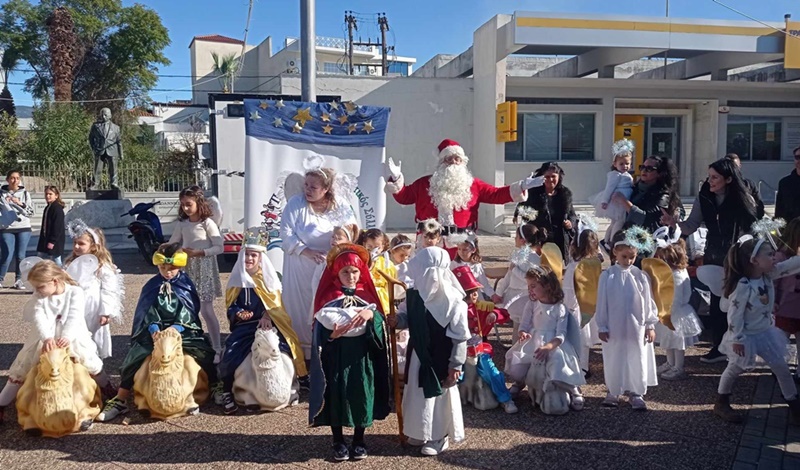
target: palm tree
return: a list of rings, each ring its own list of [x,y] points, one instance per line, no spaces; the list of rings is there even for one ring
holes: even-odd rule
[[[47,20],[49,49],[54,86],[54,95],[55,101],[70,101],[72,96],[72,86],[74,79],[74,70],[76,59],[77,38],[71,13],[66,7],[56,8]]]
[[[223,93],[229,93],[238,70],[238,62],[239,62],[234,53],[229,54],[222,56],[215,52],[212,52],[211,55],[214,63],[213,66],[212,71],[220,75],[219,81],[223,88]]]
[[[2,52],[2,57],[0,60],[0,73],[4,86],[0,94],[0,112],[4,112],[10,116],[15,116],[15,105],[12,96],[8,87],[8,82],[12,71],[18,64],[20,60],[20,55],[18,50],[14,47],[10,47]]]

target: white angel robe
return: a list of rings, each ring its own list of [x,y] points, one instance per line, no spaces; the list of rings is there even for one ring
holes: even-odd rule
[[[575,290],[574,277],[576,267],[580,261],[572,261],[567,265],[563,280],[563,286],[564,298],[563,303],[567,310],[572,313],[579,325],[582,323],[582,314]],[[590,350],[593,345],[600,343],[597,330],[596,321],[594,317],[590,321],[581,328],[581,335],[582,343],[579,347],[578,353],[582,370],[589,371],[589,360]]]
[[[670,317],[671,322],[676,329],[672,330],[660,322],[656,324],[656,339],[661,347],[665,349],[671,349],[684,350],[697,342],[697,336],[702,332],[702,324],[690,302],[692,290],[690,277],[686,269],[677,269],[672,271],[674,284],[674,294]]]
[[[301,254],[307,249],[326,254],[330,249],[331,235],[335,225],[341,225],[342,221],[335,223],[329,217],[332,212],[320,214],[313,211],[306,200],[304,194],[297,194],[289,199],[282,213],[281,226],[282,247],[284,254],[282,277],[283,291],[282,295],[284,307],[291,319],[293,327],[305,353],[309,356],[312,338],[311,321],[314,287],[311,282],[318,264],[315,261]],[[343,224],[357,223],[351,213],[351,218]]]
[[[66,271],[77,281],[84,291],[86,305],[84,315],[87,327],[90,332],[97,347],[99,357],[104,359],[112,356],[112,345],[110,325],[100,326],[100,318],[105,315],[111,320],[119,320],[122,314],[123,306],[124,283],[119,270],[114,266],[104,265],[98,269],[98,262],[94,255],[86,254],[72,261]]]
[[[517,324],[521,321],[525,307],[529,299],[527,283],[525,276],[527,271],[514,265],[510,264],[506,274],[498,283],[496,293],[503,298],[502,304],[497,306],[508,309],[510,318]]]
[[[97,353],[97,349],[87,328],[83,314],[84,304],[84,292],[79,286],[66,285],[63,294],[40,297],[35,293],[23,308],[23,320],[33,323],[33,327],[21,350],[10,367],[9,376],[18,381],[23,381],[30,370],[37,364],[41,353],[42,341],[50,339],[66,338],[70,343],[71,357],[86,367],[90,374],[95,375],[102,371],[103,363]]]
[[[644,342],[646,328],[653,328],[658,321],[657,308],[652,296],[650,284],[647,275],[634,266],[624,269],[617,265],[613,265],[601,274],[599,283],[597,309],[595,317],[599,333],[609,333],[609,341],[602,344],[605,381],[609,394],[620,395],[626,392],[637,395],[646,395],[647,387],[657,385],[656,364],[653,344]]]

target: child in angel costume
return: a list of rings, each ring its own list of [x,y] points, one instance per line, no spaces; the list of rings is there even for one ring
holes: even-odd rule
[[[374,229],[362,230],[355,244],[363,246],[370,254],[370,271],[372,279],[379,297],[382,312],[389,312],[389,284],[387,280],[381,273],[382,272],[389,275],[393,278],[397,278],[397,268],[391,260],[388,252],[389,244],[389,240],[387,235],[379,229],[373,228]]]
[[[701,322],[690,302],[692,292],[691,281],[687,270],[688,264],[688,258],[684,241],[680,237],[680,228],[675,227],[670,235],[670,227],[664,226],[655,231],[654,236],[657,247],[654,257],[663,260],[671,269],[674,288],[674,295],[672,300],[669,318],[660,318],[656,326],[656,338],[660,346],[666,350],[667,361],[656,369],[658,374],[663,380],[679,380],[687,377],[684,368],[684,360],[686,348],[695,344],[702,329]]]
[[[606,186],[602,192],[589,198],[590,204],[595,207],[595,216],[611,219],[611,223],[607,229],[604,241],[608,247],[614,234],[621,230],[627,218],[627,211],[619,204],[612,201],[612,197],[615,193],[619,193],[629,200],[633,190],[633,177],[629,172],[632,165],[635,146],[633,141],[624,138],[613,143],[612,148],[612,162],[611,169],[607,174]]]
[[[88,329],[92,333],[100,358],[104,359],[112,356],[112,343],[109,320],[120,320],[122,315],[124,294],[124,284],[121,272],[114,264],[110,253],[106,247],[105,236],[101,229],[88,227],[81,219],[75,219],[68,224],[68,232],[73,241],[73,252],[65,262],[67,272],[84,290],[86,305],[84,315]]]
[[[743,420],[742,415],[730,406],[730,396],[735,382],[739,375],[755,366],[759,357],[768,364],[780,387],[783,396],[789,406],[791,424],[800,424],[800,400],[787,362],[788,342],[784,333],[774,325],[772,314],[774,309],[776,280],[800,273],[800,256],[793,256],[779,263],[774,261],[775,243],[771,235],[783,226],[783,220],[772,221],[766,218],[755,223],[751,231],[756,235],[743,235],[728,251],[724,269],[724,277],[716,270],[713,278],[725,278],[722,287],[723,300],[720,307],[727,307],[729,328],[722,340],[719,350],[728,356],[728,364],[720,379],[714,412],[726,421],[738,423]],[[715,270],[709,266],[698,267],[698,277],[702,270]],[[709,286],[714,291],[713,281]]]
[[[414,244],[410,238],[403,234],[398,234],[390,240],[389,255],[397,270],[397,279],[405,283],[407,287],[411,285],[411,281],[408,272],[407,262],[413,254]],[[395,294],[395,299],[398,300],[405,297],[405,290],[396,285]]]
[[[220,396],[220,404],[226,414],[235,413],[238,409],[233,392],[233,385],[236,370],[250,353],[255,337],[256,330],[276,328],[281,352],[292,358],[297,376],[307,384],[308,380],[304,355],[290,318],[283,308],[281,297],[282,286],[279,277],[267,255],[268,235],[256,227],[247,231],[227,285],[226,294],[227,315],[230,325],[230,333],[225,344],[225,352],[219,365],[219,375],[222,382],[222,392]],[[293,384],[293,392],[298,392],[299,381]]]
[[[3,422],[4,408],[13,402],[27,375],[37,365],[41,353],[60,347],[68,347],[73,360],[85,366],[104,393],[115,394],[108,377],[103,370],[103,362],[97,353],[97,347],[94,343],[83,316],[84,304],[84,292],[70,276],[52,261],[44,261],[36,257],[21,260],[20,266],[22,277],[34,291],[31,298],[23,308],[23,321],[32,323],[33,327],[25,342],[10,367],[8,381],[0,393],[0,423]],[[92,423],[87,423],[81,430],[87,430]]]
[[[493,350],[491,344],[486,341],[486,335],[492,329],[498,318],[499,313],[492,302],[480,300],[480,293],[483,286],[478,281],[468,265],[464,265],[454,268],[453,272],[466,295],[464,299],[468,306],[468,325],[472,337],[468,340],[467,355],[471,358],[475,358],[477,373],[484,382],[489,385],[496,399],[507,413],[512,414],[519,412],[505,384],[505,377],[497,368],[492,359]]]
[[[578,348],[580,365],[585,377],[589,378],[589,359],[591,347],[600,342],[594,317],[597,295],[597,287],[602,267],[599,257],[599,240],[597,232],[597,222],[591,217],[581,214],[578,217],[577,236],[573,238],[569,249],[571,262],[566,267],[563,281],[564,305],[573,315],[581,326],[581,343]],[[585,307],[582,312],[581,303],[585,298],[589,301],[584,303]],[[578,296],[579,292],[586,295]]]
[[[792,276],[786,276],[775,283],[775,325],[788,336],[794,335],[796,343],[800,343],[800,302],[800,274]],[[776,262],[784,261],[800,252],[800,218],[796,218],[787,223],[781,234],[782,248],[776,251],[775,256]],[[795,371],[795,380],[800,382],[800,348],[795,348],[797,367]]]
[[[653,238],[643,229],[635,226],[617,233],[612,240],[614,264],[601,274],[599,280],[597,304],[595,316],[599,337],[602,342],[605,382],[608,392],[602,404],[608,407],[617,407],[622,394],[626,392],[633,410],[646,411],[647,407],[643,397],[648,387],[657,385],[655,355],[653,345],[655,337],[655,326],[658,321],[658,311],[652,295],[649,277],[633,264],[639,252],[653,252]]]
[[[428,456],[438,455],[449,447],[451,438],[456,444],[465,438],[460,396],[457,384],[467,357],[467,341],[471,336],[468,324],[468,307],[464,300],[466,295],[455,276],[449,268],[450,256],[444,249],[437,247],[428,247],[417,252],[409,262],[409,274],[414,282],[414,288],[408,290],[406,299],[397,312],[390,320],[398,328],[409,328],[410,337],[408,361],[402,405],[404,413],[404,432],[411,446],[421,446],[421,454]]]
[[[379,300],[369,272],[369,254],[362,246],[345,244],[334,247],[327,256],[325,271],[314,301],[316,309],[311,365],[311,394],[309,398],[309,425],[314,426],[330,426],[333,434],[333,457],[336,461],[361,460],[367,457],[367,449],[364,438],[365,429],[373,424],[373,420],[387,417],[390,409],[389,357],[384,316],[380,310]],[[348,449],[343,434],[343,427],[354,427],[352,446]]]
[[[513,323],[512,344],[517,342],[519,326],[528,298],[528,291],[525,276],[528,269],[522,266],[540,265],[541,248],[547,241],[547,231],[531,222],[523,222],[515,232],[515,249],[510,256],[510,261],[508,269],[504,277],[498,282],[496,292],[492,299],[495,304],[507,310],[510,318]]]
[[[136,308],[132,324],[130,348],[120,370],[121,381],[119,389],[115,397],[108,401],[96,420],[102,422],[109,421],[120,415],[128,412],[127,400],[133,388],[135,375],[145,360],[153,351],[154,346],[153,337],[156,333],[167,328],[172,328],[181,334],[183,353],[192,357],[207,375],[215,402],[220,401],[221,386],[214,361],[215,350],[204,333],[199,315],[200,301],[196,288],[190,278],[182,269],[187,264],[188,256],[180,248],[180,244],[163,244],[153,256],[153,264],[158,267],[159,273],[148,281],[142,289]],[[199,408],[188,410],[190,414],[199,414]]]

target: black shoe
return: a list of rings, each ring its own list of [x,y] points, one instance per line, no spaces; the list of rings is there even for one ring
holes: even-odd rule
[[[223,410],[225,414],[229,415],[234,413],[238,410],[238,406],[235,401],[231,392],[224,392],[221,394],[222,404]]]
[[[345,461],[349,459],[349,452],[347,446],[343,443],[340,442],[333,445],[333,457],[335,461]]]
[[[713,348],[706,354],[700,357],[700,361],[707,364],[722,362],[727,362],[727,356],[719,352],[717,348]]]
[[[93,426],[94,421],[90,419],[82,422],[80,426],[80,430],[81,432],[85,432],[91,430]]]
[[[357,461],[365,459],[368,455],[366,447],[363,443],[358,444],[354,444],[350,451],[350,458]]]
[[[4,423],[4,417],[5,407],[0,406],[0,425],[1,427]]]
[[[592,377],[592,373],[588,370],[583,370],[585,371],[582,371],[584,375],[584,379],[587,380],[591,378]]]
[[[150,419],[151,417],[151,413],[149,409],[141,409],[137,410],[140,416],[145,419]]]
[[[43,433],[41,429],[37,428],[33,428],[29,429],[26,429],[25,432],[29,437],[41,437]]]
[[[301,377],[298,378],[299,387],[302,389],[306,390],[310,390],[310,378],[308,375]]]

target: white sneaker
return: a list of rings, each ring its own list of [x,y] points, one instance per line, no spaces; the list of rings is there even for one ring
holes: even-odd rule
[[[607,407],[618,407],[620,401],[619,396],[609,393],[608,393],[606,397],[602,403],[602,406]]]
[[[514,414],[518,412],[519,411],[513,400],[509,400],[508,402],[502,403],[501,404],[507,414]]]
[[[661,375],[662,379],[670,381],[681,380],[687,378],[688,376],[685,371],[676,369],[672,369]]]
[[[638,395],[632,395],[629,400],[631,405],[632,409],[639,411],[647,411],[647,406],[642,396]]]
[[[570,408],[575,411],[580,411],[584,409],[585,403],[584,397],[581,395],[572,395],[571,398]]]
[[[667,362],[666,362],[661,365],[657,367],[657,374],[660,375],[665,373],[673,369],[672,365]]]
[[[449,448],[449,438],[450,437],[446,436],[439,440],[426,442],[423,446],[421,450],[421,454],[427,456],[434,456],[438,455],[443,452]]]
[[[18,280],[14,283],[13,288],[17,290],[26,290],[26,288],[22,280]]]

